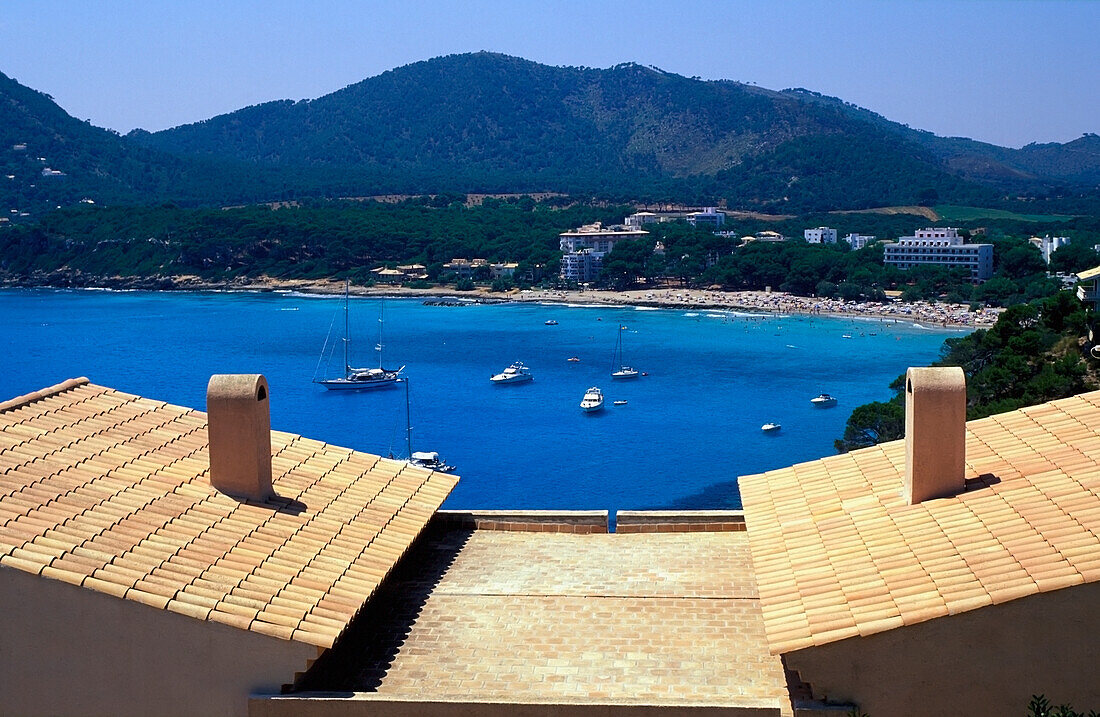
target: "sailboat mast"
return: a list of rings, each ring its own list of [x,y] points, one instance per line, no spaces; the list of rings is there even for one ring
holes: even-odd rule
[[[350,279],[346,279],[345,288],[345,306],[344,311],[345,325],[343,345],[344,350],[345,372],[350,374],[349,351],[350,336],[349,329],[349,301]]]
[[[379,332],[377,348],[379,360],[379,369],[383,369],[383,338],[384,316],[384,297],[380,301],[379,328]]]
[[[404,380],[406,387],[406,431],[407,453],[410,461],[412,457],[411,442],[411,423],[410,412],[409,389],[409,381],[407,377]]]

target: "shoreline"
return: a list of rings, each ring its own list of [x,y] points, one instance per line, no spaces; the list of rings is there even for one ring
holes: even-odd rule
[[[704,289],[637,289],[621,291],[589,290],[515,290],[497,293],[482,288],[466,292],[440,287],[417,289],[390,285],[367,287],[351,285],[351,294],[358,296],[391,296],[396,298],[449,299],[486,303],[518,302],[552,304],[576,304],[707,310],[760,312],[770,314],[904,321],[932,328],[974,329],[991,327],[1003,309],[987,307],[972,313],[968,305],[924,302],[846,302],[841,300],[797,296],[783,292],[745,291],[727,291]],[[294,279],[241,279],[218,283],[205,281],[196,276],[178,276],[167,278],[134,279],[119,277],[88,286],[60,286],[48,282],[0,281],[0,288],[29,288],[78,289],[130,291],[291,292],[322,295],[340,295],[344,289],[343,281]]]

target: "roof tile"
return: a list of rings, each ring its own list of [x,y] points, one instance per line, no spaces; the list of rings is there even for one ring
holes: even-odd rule
[[[273,486],[280,497],[265,504],[243,503],[215,491],[209,483],[205,413],[142,398],[75,379],[0,404],[0,564],[197,618],[325,647],[330,646],[454,487],[456,478],[281,432],[272,432]],[[290,509],[292,499],[305,504],[304,510]]]

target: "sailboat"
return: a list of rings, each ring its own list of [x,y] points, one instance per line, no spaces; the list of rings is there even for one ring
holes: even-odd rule
[[[616,346],[616,351],[611,376],[614,379],[633,379],[639,377],[639,371],[623,363],[622,350],[622,334],[623,326],[619,323],[618,330],[618,338]]]
[[[379,366],[375,368],[355,368],[350,365],[349,358],[350,335],[349,322],[349,304],[350,280],[345,285],[343,352],[345,375],[337,378],[313,379],[328,390],[360,390],[392,386],[400,380],[400,374],[404,367],[394,370],[382,368],[382,338],[384,319],[384,304],[379,316],[379,339],[377,347],[379,354]],[[329,343],[326,338],[325,349]],[[325,348],[321,354],[324,359]]]
[[[438,472],[449,473],[454,470],[454,466],[449,465],[439,456],[438,452],[413,452],[411,445],[411,439],[412,431],[410,415],[409,386],[409,381],[407,377],[400,379],[405,385],[406,391],[406,440],[409,463],[414,466]]]

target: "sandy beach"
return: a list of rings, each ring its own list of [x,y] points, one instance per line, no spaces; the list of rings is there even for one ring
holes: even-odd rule
[[[494,292],[484,289],[462,292],[449,288],[414,289],[404,287],[376,285],[372,287],[352,287],[351,292],[357,295],[380,295],[422,298],[581,304],[600,304],[692,309],[749,311],[785,314],[854,317],[915,322],[923,325],[946,327],[987,327],[994,324],[1002,309],[988,307],[972,312],[968,305],[925,302],[858,302],[798,296],[782,292],[705,290],[699,289],[642,289],[623,291],[586,290],[582,291],[539,289]],[[341,293],[344,287],[342,282],[293,281],[268,280],[253,286],[234,286],[238,289],[292,290],[322,293]]]

